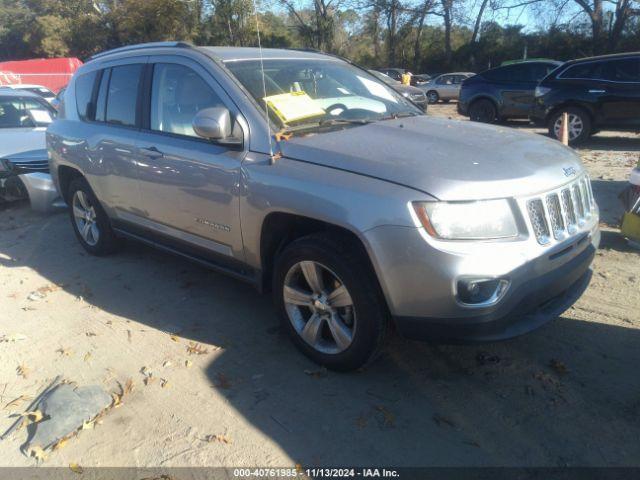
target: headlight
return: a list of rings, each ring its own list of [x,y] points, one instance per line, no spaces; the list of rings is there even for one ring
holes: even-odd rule
[[[518,235],[518,230],[512,210],[507,199],[469,202],[414,202],[413,207],[417,216],[427,232],[433,237],[452,240],[490,239],[514,237]]]
[[[537,97],[541,97],[547,94],[547,93],[552,89],[548,87],[538,86],[535,89],[534,96]]]

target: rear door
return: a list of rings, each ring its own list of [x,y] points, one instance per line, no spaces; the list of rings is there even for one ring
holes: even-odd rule
[[[603,81],[598,88],[599,108],[601,115],[600,119],[603,125],[622,128],[640,128],[640,56],[620,59],[610,60],[603,63],[601,70]]]
[[[137,179],[137,164],[140,158],[136,145],[139,134],[139,93],[141,86],[142,74],[147,57],[132,57],[125,60],[109,62],[103,69],[91,72],[78,78],[76,82],[76,101],[82,122],[79,127],[78,135],[87,141],[72,148],[81,148],[80,154],[87,178],[101,201],[117,218],[125,212],[136,212],[140,210],[141,199]]]
[[[226,107],[235,120],[239,114],[237,108],[208,71],[194,61],[180,56],[150,57],[146,92],[148,105],[138,143],[139,148],[145,158],[140,164],[139,177],[145,215],[148,220],[147,227],[167,237],[228,256],[240,256],[242,251],[239,217],[239,192],[241,164],[244,152],[242,147],[217,144],[197,136],[192,127],[193,118],[198,111],[211,107]]]

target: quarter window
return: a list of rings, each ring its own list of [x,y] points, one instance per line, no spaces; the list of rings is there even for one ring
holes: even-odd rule
[[[75,82],[76,102],[78,114],[81,120],[85,121],[87,120],[91,120],[93,116],[93,109],[92,102],[94,86],[98,72],[98,70],[93,71],[79,76]]]
[[[115,67],[111,68],[111,74],[108,88],[106,106],[106,122],[126,126],[135,126],[136,122],[137,98],[139,85],[142,69],[142,64],[135,64]]]
[[[604,64],[603,71],[604,79],[617,82],[640,82],[640,59],[634,58],[630,58],[626,59],[622,59],[609,61]]]
[[[193,118],[200,110],[211,107],[223,105],[221,100],[208,84],[195,72],[189,68],[178,64],[156,64],[154,68],[151,101],[150,126],[152,130],[194,137],[198,137],[192,127]]]

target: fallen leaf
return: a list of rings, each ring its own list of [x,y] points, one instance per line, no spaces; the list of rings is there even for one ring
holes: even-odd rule
[[[22,402],[26,401],[31,399],[31,397],[24,395],[22,395],[7,403],[4,407],[4,409],[7,409],[19,406]]]
[[[229,389],[232,385],[232,383],[230,379],[223,373],[219,373],[217,375],[216,374],[217,380],[215,384],[216,387],[224,389]]]
[[[18,375],[23,377],[26,380],[31,370],[23,363],[17,367],[16,371]]]
[[[208,353],[208,349],[198,344],[199,343],[190,342],[188,346],[187,347],[187,353],[191,355],[191,354],[195,354],[200,355]]]
[[[193,364],[190,360],[186,360],[185,363],[185,367],[190,368]]]
[[[93,337],[97,336],[97,334],[93,332],[87,332],[84,334],[88,337]]]
[[[30,457],[34,457],[37,461],[42,461],[46,460],[47,456],[44,451],[40,446],[36,445],[29,448],[29,455]]]
[[[84,362],[88,362],[91,358],[92,356],[91,352],[87,352],[84,356],[83,358]]]
[[[133,381],[132,378],[129,378],[126,382],[123,389],[123,396],[126,395],[130,394],[133,391],[134,387]]]
[[[383,422],[385,426],[391,426],[389,427],[395,426],[395,415],[386,407],[382,405],[379,405],[374,408],[379,412],[382,413],[383,417]]]
[[[52,448],[53,451],[57,451],[63,448],[67,444],[68,440],[67,438],[62,438],[55,444],[54,445]]]
[[[172,362],[168,360],[164,361],[166,362],[163,362],[162,366],[166,368],[167,367],[171,366],[172,364]]]
[[[123,403],[121,402],[122,398],[121,395],[116,393],[111,393],[112,401],[111,408],[118,408]]]
[[[84,471],[82,467],[76,463],[70,463],[69,465],[69,469],[73,472],[77,474],[82,474]]]
[[[92,421],[84,421],[81,427],[81,430],[90,430],[94,428],[94,422]]]
[[[179,342],[179,337],[176,335],[172,334],[171,336],[170,334],[170,339],[175,342]]]
[[[211,443],[215,442],[219,443],[230,444],[232,443],[232,441],[229,437],[225,435],[218,434],[216,435],[207,435],[204,439],[206,442]]]
[[[56,352],[60,354],[62,356],[70,357],[73,353],[71,349],[69,348],[60,347]]]
[[[132,333],[131,330],[127,330],[127,334],[128,340],[131,344],[132,337]]]
[[[550,367],[558,373],[561,374],[565,374],[569,371],[566,365],[562,362],[556,359],[552,359],[549,364]]]
[[[368,421],[367,418],[361,415],[356,419],[356,426],[360,429],[364,429],[367,425]]]
[[[327,376],[328,374],[328,370],[324,367],[319,368],[321,369],[313,370],[309,370],[311,369],[304,370],[304,373],[315,378],[322,378]]]
[[[143,382],[144,383],[146,387],[154,382],[155,382],[156,378],[157,377],[153,377],[151,374],[144,379]]]
[[[30,422],[28,423],[36,423],[40,422],[43,418],[43,413],[39,410],[34,410],[36,411],[22,413],[21,416],[25,418]]]
[[[161,380],[161,388],[168,388],[170,386],[169,381],[163,378]]]

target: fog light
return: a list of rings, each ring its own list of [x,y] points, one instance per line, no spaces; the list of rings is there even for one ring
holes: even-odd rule
[[[503,279],[494,279],[469,278],[457,281],[457,297],[460,302],[467,305],[480,306],[486,306],[491,305],[499,301],[506,291],[510,281]]]

